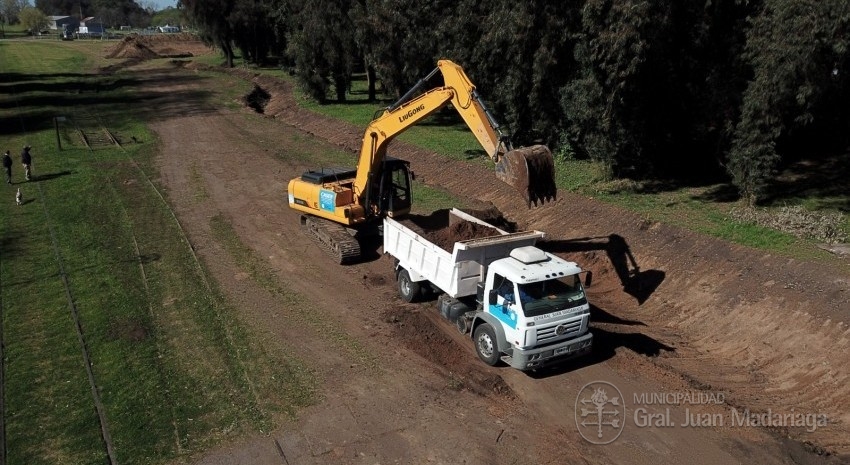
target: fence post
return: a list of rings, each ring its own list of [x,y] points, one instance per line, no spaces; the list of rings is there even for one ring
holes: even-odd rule
[[[57,148],[60,152],[62,149],[61,144],[61,140],[59,130],[59,118],[62,118],[64,121],[64,117],[54,117],[54,122],[55,132],[56,138]]]

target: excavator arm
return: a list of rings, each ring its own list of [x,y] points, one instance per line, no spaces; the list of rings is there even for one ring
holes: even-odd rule
[[[498,124],[484,104],[471,81],[460,66],[448,60],[440,60],[437,67],[429,75],[422,79],[409,91],[370,123],[366,130],[358,161],[357,172],[353,188],[356,198],[368,194],[370,183],[374,183],[386,157],[387,146],[392,139],[407,129],[450,103],[460,115],[488,155],[495,162],[497,178],[516,188],[528,204],[553,200],[556,195],[553,157],[548,148],[542,145],[517,149],[513,148],[509,137],[501,132]],[[438,72],[442,73],[444,85],[419,94],[426,82]]]
[[[551,152],[543,145],[514,149],[508,136],[504,135],[463,70],[449,60],[440,60],[436,68],[394,104],[382,110],[365,131],[356,169],[345,167],[323,168],[308,171],[288,183],[287,196],[290,207],[301,213],[300,220],[308,234],[316,240],[340,263],[349,263],[362,257],[358,236],[362,233],[369,234],[369,226],[379,219],[409,213],[411,206],[409,162],[387,156],[387,146],[394,137],[450,103],[461,116],[494,163],[497,178],[515,187],[529,205],[555,199],[554,166]],[[444,79],[444,86],[426,90],[426,82],[440,71]]]

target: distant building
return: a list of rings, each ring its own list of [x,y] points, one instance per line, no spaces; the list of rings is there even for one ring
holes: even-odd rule
[[[62,31],[66,29],[66,27],[72,30],[76,30],[80,26],[80,22],[77,18],[69,16],[48,16],[48,26],[49,30]]]
[[[79,29],[78,33],[82,35],[85,34],[92,36],[99,36],[105,34],[106,30],[105,26],[101,23],[97,21],[95,17],[87,17],[80,22]]]

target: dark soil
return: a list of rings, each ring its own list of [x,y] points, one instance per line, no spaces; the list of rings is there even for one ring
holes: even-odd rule
[[[455,217],[453,221],[449,210],[438,210],[429,215],[411,215],[400,222],[422,235],[430,241],[451,253],[455,242],[501,235],[497,228],[512,232],[516,231],[516,224],[508,221],[496,207],[491,206],[480,210],[470,210],[464,212],[497,227],[493,228],[479,224],[459,219]]]
[[[395,306],[384,312],[384,320],[390,325],[400,341],[413,352],[443,368],[446,372],[449,384],[452,389],[470,391],[482,396],[495,395],[513,400],[517,396],[499,374],[490,373],[481,365],[476,364],[474,359],[475,355],[469,351],[463,350],[450,336],[452,329],[443,327],[442,322],[436,321],[436,310],[427,314],[409,306]],[[457,369],[463,366],[463,370]]]
[[[467,221],[463,221],[452,224],[447,228],[436,231],[428,238],[445,250],[452,251],[456,242],[485,237],[498,236],[499,232],[495,229],[475,223]]]

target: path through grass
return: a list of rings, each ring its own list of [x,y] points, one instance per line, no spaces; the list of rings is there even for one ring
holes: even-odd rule
[[[2,141],[17,159],[22,144],[33,145],[35,180],[25,183],[19,162],[13,167],[15,185],[0,187],[0,291],[4,346],[4,388],[7,464],[106,463],[106,449],[81,353],[87,352],[118,464],[150,464],[188,458],[225,438],[245,432],[266,431],[278,420],[310,402],[314,379],[293,360],[280,360],[258,345],[196,258],[171,212],[136,162],[154,157],[155,144],[86,148],[72,131],[61,131],[62,150],[57,149],[53,116],[90,112],[117,134],[136,134],[141,140],[152,141],[154,136],[129,113],[112,103],[133,90],[119,86],[81,97],[68,90],[89,88],[101,78],[85,72],[97,59],[74,48],[76,44],[37,42],[20,43],[0,42],[0,61],[5,65],[0,80],[0,114]],[[78,341],[70,308],[78,310],[84,345]],[[14,205],[14,191],[21,188],[25,205]],[[60,274],[60,260],[64,267],[67,289]]]

